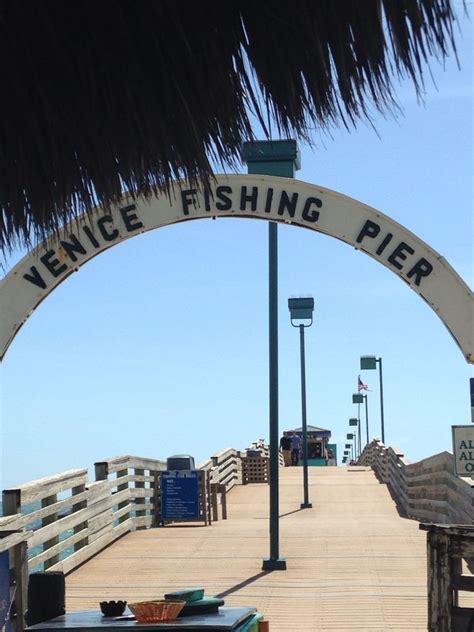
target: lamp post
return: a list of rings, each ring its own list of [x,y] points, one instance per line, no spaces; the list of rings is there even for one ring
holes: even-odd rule
[[[262,570],[286,570],[286,559],[280,557],[279,547],[279,405],[278,360],[278,225],[270,221],[268,228],[268,280],[269,353],[269,509],[270,557],[263,560]],[[295,178],[295,172],[301,168],[299,151],[295,140],[279,140],[275,141],[245,142],[242,148],[242,157],[247,162],[249,174],[281,176],[288,178]]]
[[[361,356],[360,361],[360,366],[361,370],[369,370],[376,369],[376,364],[379,363],[379,371],[380,393],[381,426],[381,433],[382,443],[386,444],[385,443],[384,418],[383,390],[382,362],[382,358],[377,358],[374,356]]]
[[[349,426],[355,426],[357,429],[357,434],[355,435],[356,455],[360,456],[361,452],[360,431],[360,420],[357,418],[352,418],[350,419],[349,420]]]
[[[313,322],[314,298],[291,298],[287,301],[290,313],[290,321],[292,326],[299,328],[300,336],[301,386],[302,425],[303,437],[303,474],[304,500],[300,508],[310,508],[313,506],[309,503],[308,484],[308,465],[307,442],[306,394],[305,373],[304,329],[311,326]],[[301,321],[309,321],[308,325]],[[294,321],[299,321],[296,325]]]
[[[365,400],[365,408],[366,430],[366,443],[368,446],[369,440],[369,432],[368,409],[368,395],[360,393],[356,393],[352,395],[352,403],[362,404]]]
[[[347,433],[346,438],[348,440],[349,440],[353,441],[355,435],[352,433]],[[352,453],[352,457],[355,461],[355,455],[354,446],[353,444],[349,444],[351,445]]]
[[[352,447],[350,443],[346,443],[345,445],[344,456],[346,459],[347,460],[349,453],[349,452],[351,448]]]

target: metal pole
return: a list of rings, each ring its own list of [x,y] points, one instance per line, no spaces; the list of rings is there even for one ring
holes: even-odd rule
[[[303,447],[303,476],[304,498],[304,502],[299,506],[302,508],[310,508],[313,506],[309,503],[308,484],[308,465],[307,442],[307,426],[306,403],[305,367],[304,329],[304,325],[300,324],[299,326],[300,334],[300,349],[301,371],[301,393],[302,415]]]
[[[361,434],[360,415],[360,403],[358,403],[358,424],[357,428],[358,432],[358,447],[359,457],[360,459],[362,449],[361,448]]]
[[[369,430],[368,411],[368,396],[364,394],[365,402],[366,424],[366,439],[367,445],[369,442]]]
[[[384,418],[384,414],[383,393],[383,387],[382,364],[382,359],[381,357],[376,360],[379,364],[379,368],[380,390],[380,397],[381,419],[381,427],[382,443],[385,444]]]
[[[278,390],[278,241],[277,224],[270,222],[268,231],[269,253],[269,441],[270,445],[269,484],[269,495],[270,513],[269,520],[270,542],[270,558],[263,560],[262,570],[286,570],[286,560],[279,557],[279,431]],[[282,140],[243,143],[243,158],[247,162],[249,174],[281,176],[294,179],[295,171],[300,169],[300,162],[298,148],[295,140]]]
[[[360,458],[362,452],[361,441],[361,428],[360,417],[358,420],[358,445],[359,453],[358,457]]]
[[[270,456],[269,471],[270,477],[270,560],[263,562],[268,562],[267,566],[272,567],[273,562],[279,561],[279,487],[278,482],[279,452],[279,439],[278,418],[279,414],[278,389],[278,265],[278,225],[270,221],[268,234],[269,248],[269,422]]]

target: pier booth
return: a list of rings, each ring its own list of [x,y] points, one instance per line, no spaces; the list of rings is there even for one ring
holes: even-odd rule
[[[331,431],[329,430],[309,425],[307,425],[308,459],[308,466],[330,466],[337,465],[337,445],[329,443],[331,436]],[[303,432],[301,427],[289,431],[299,435],[303,440]]]

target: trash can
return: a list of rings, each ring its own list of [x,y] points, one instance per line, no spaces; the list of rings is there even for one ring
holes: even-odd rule
[[[195,464],[194,457],[187,455],[174,455],[167,458],[167,471],[186,470],[195,470]]]
[[[256,449],[248,449],[246,452],[246,456],[249,457],[260,457],[262,456],[261,451],[262,450]]]

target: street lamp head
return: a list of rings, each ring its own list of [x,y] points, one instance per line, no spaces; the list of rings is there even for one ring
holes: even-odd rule
[[[361,370],[372,369],[376,369],[376,366],[377,360],[376,356],[361,356],[360,361],[360,366]]]
[[[351,444],[346,443],[345,446],[346,449],[350,449],[351,448]]]
[[[349,421],[349,426],[357,426],[358,424],[358,419],[356,418],[350,418]]]
[[[354,438],[354,434],[352,433],[347,433],[346,438],[348,440],[353,440]]]
[[[364,395],[360,394],[361,393],[357,393],[352,395],[352,403],[356,403],[358,404],[363,403],[363,401]]]
[[[310,297],[305,298],[292,298],[288,299],[288,305],[290,313],[290,321],[293,326],[297,326],[299,325],[294,325],[293,321],[310,320],[309,325],[303,325],[308,327],[312,325],[314,306],[314,299]]]

